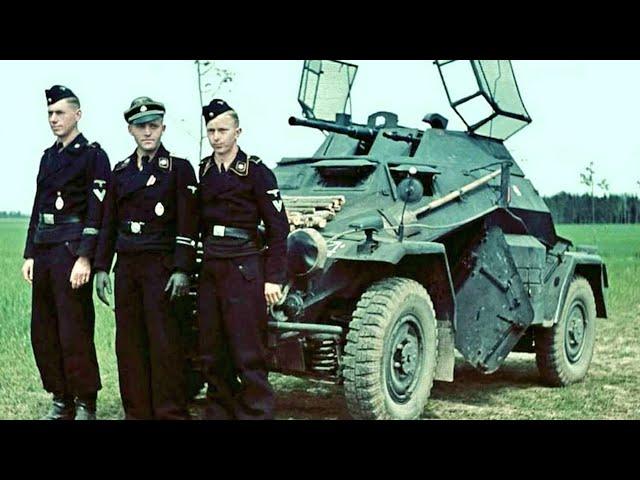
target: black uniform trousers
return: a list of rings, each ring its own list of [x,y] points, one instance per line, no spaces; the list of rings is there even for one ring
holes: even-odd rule
[[[163,291],[172,272],[170,266],[171,254],[160,252],[141,252],[137,253],[119,253],[115,269],[116,350],[121,398],[127,419],[188,419],[184,372],[184,363],[178,319],[169,298],[170,292]]]
[[[77,258],[73,251],[73,242],[64,242],[55,244],[37,244],[34,256],[32,301],[31,338],[35,358],[45,390],[57,396],[74,397],[92,399],[101,387],[94,337],[95,312],[92,297],[93,275],[88,283],[75,290],[71,288],[70,275]]]
[[[263,259],[260,254],[233,258],[205,258],[199,278],[198,307],[199,345],[204,375],[208,383],[214,408],[208,409],[208,419],[234,418],[239,419],[273,419],[274,393],[269,383],[266,358],[267,310],[264,289]]]

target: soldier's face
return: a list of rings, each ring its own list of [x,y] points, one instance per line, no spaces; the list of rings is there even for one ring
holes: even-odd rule
[[[72,132],[76,128],[81,116],[81,110],[74,105],[69,103],[65,98],[47,107],[48,109],[48,119],[51,130],[58,138],[64,138]]]
[[[213,119],[207,123],[207,135],[210,143],[215,153],[219,155],[224,155],[233,149],[237,143],[241,130],[236,124],[235,119],[230,115],[225,113]]]
[[[156,120],[141,124],[130,124],[128,128],[130,133],[134,138],[140,150],[151,153],[155,152],[158,148],[160,144],[162,135],[166,127],[161,120]]]

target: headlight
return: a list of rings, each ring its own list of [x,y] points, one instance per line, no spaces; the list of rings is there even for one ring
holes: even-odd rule
[[[326,242],[322,235],[314,229],[310,228],[296,230],[290,233],[287,240],[288,252],[288,268],[291,273],[297,276],[304,276],[316,270],[323,268],[327,257],[327,247]]]

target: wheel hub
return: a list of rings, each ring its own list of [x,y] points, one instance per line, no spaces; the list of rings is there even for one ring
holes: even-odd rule
[[[400,367],[401,371],[405,374],[413,374],[415,370],[416,366],[417,354],[418,354],[416,342],[412,339],[408,339],[405,343],[400,350]]]
[[[583,348],[586,324],[586,316],[580,305],[576,304],[572,308],[567,322],[565,342],[565,349],[569,360],[573,363],[579,360],[582,353]]]
[[[402,317],[397,323],[391,335],[393,345],[387,366],[387,387],[392,397],[400,403],[407,403],[420,377],[421,372],[423,336],[422,329],[418,320],[414,315],[409,314]]]

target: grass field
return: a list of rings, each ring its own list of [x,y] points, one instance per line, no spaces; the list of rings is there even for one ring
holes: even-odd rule
[[[558,228],[560,234],[579,244],[597,245],[607,264],[610,286],[608,293],[609,319],[598,321],[596,351],[586,381],[561,389],[548,388],[540,384],[533,354],[511,354],[497,374],[484,376],[457,358],[454,383],[436,383],[423,417],[427,419],[640,419],[640,228],[628,225],[583,226],[565,225]],[[29,332],[31,294],[29,285],[22,280],[20,272],[26,225],[25,220],[0,220],[0,419],[37,419],[49,408],[50,396],[43,391],[31,348]],[[272,374],[271,379],[278,393],[276,418],[342,419],[349,417],[340,387]],[[103,386],[98,399],[98,418],[103,419],[118,419],[123,415],[120,403],[114,345],[114,314],[96,300],[96,344]]]

